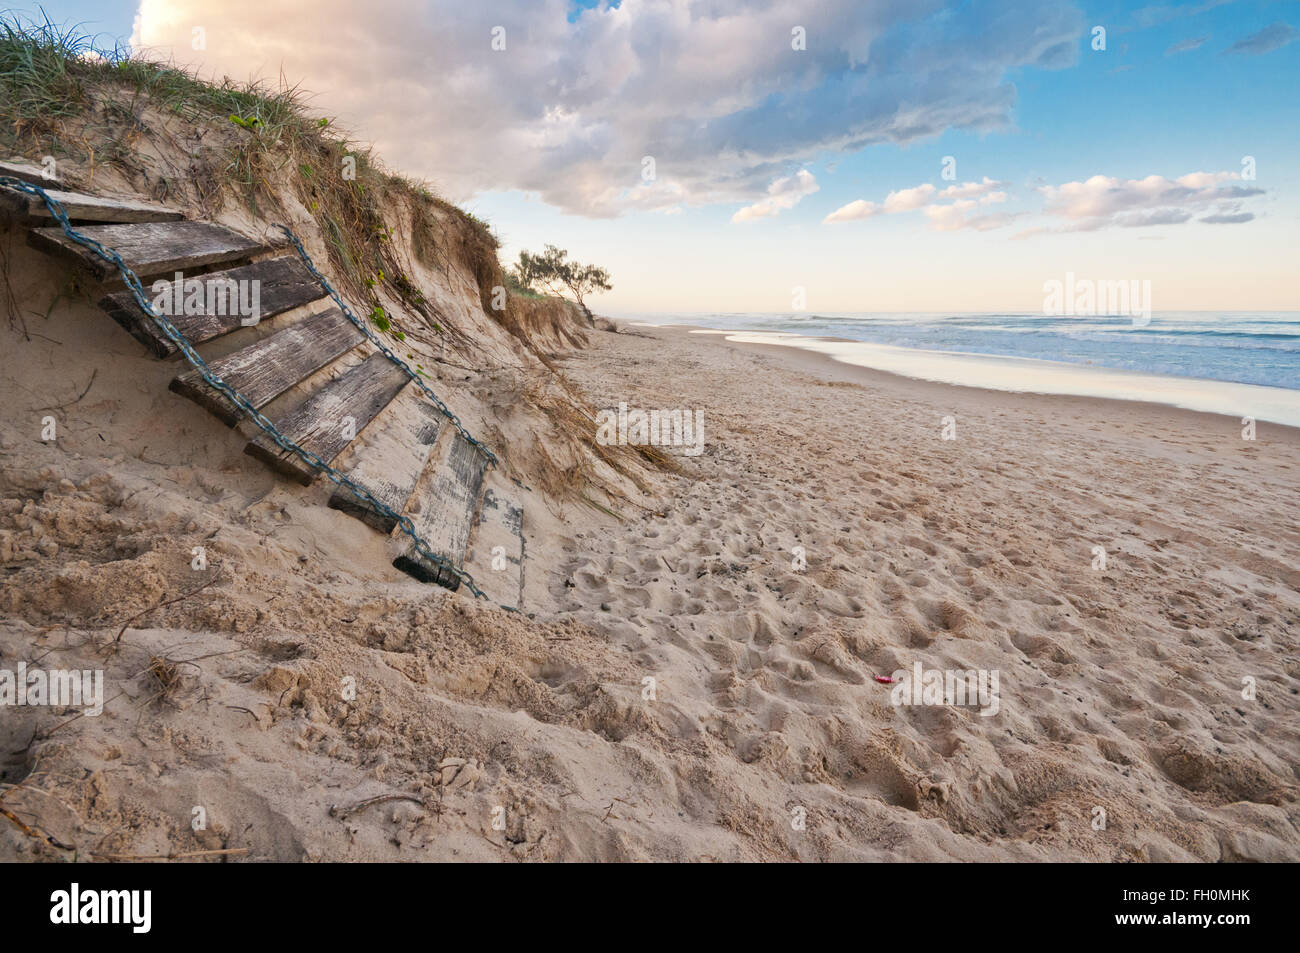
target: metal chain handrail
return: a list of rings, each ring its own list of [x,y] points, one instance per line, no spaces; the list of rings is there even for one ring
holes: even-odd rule
[[[292,441],[242,395],[213,371],[176,327],[164,316],[157,312],[144,293],[141,282],[116,251],[77,231],[71,224],[63,205],[39,186],[10,176],[0,176],[0,185],[41,198],[68,238],[116,267],[139,307],[149,316],[207,383],[242,411],[283,450],[291,452],[381,514],[390,519],[409,537],[420,556],[459,579],[477,598],[488,599],[469,573],[452,565],[447,559],[434,552],[418,534],[410,518],[381,502],[366,488],[331,466],[315,454]],[[434,397],[440,408],[456,423],[462,434],[495,461],[490,452],[467,434],[443,404]],[[306,255],[295,236],[285,228],[301,254]],[[388,356],[410,372],[409,368],[384,348]],[[514,606],[500,605],[504,610],[519,611]],[[317,277],[323,279],[308,260],[309,267]],[[360,327],[359,321],[348,311],[348,317]]]
[[[277,223],[276,227],[282,230],[294,246],[303,262],[310,272],[323,286],[347,318],[367,336],[376,347],[395,364],[402,368],[458,430],[467,442],[480,451],[492,466],[500,462],[492,451],[468,432],[457,416],[425,383],[422,376],[401,359],[354,314],[325,276],[318,271],[302,243],[288,226]]]

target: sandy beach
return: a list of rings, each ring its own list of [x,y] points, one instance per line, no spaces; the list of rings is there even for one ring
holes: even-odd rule
[[[1286,4],[1199,2],[1097,7],[1066,0],[914,3],[607,0],[380,3],[38,0],[0,13],[0,860],[14,869],[5,933],[23,950],[81,935],[191,944],[203,922],[240,937],[286,922],[300,942],[367,943],[406,911],[445,907],[492,924],[501,890],[430,892],[418,864],[565,864],[561,877],[664,876],[624,865],[761,865],[794,881],[804,864],[882,864],[837,897],[874,941],[979,926],[1016,936],[1231,935],[1288,922],[1286,866],[1300,862],[1300,332],[1296,105],[1300,20]],[[515,922],[551,899],[506,888]]]
[[[596,403],[704,408],[708,450],[659,516],[642,519],[641,541],[582,538],[573,556],[571,606],[579,618],[600,624],[589,603],[604,602],[619,619],[613,631],[651,667],[689,678],[692,713],[760,785],[793,783],[785,805],[805,802],[850,843],[826,844],[827,856],[1034,857],[1106,859],[1295,859],[1296,671],[1300,538],[1291,519],[1300,435],[1286,427],[1262,427],[1253,443],[1242,440],[1239,421],[1148,404],[990,392],[920,382],[849,366],[789,348],[736,345],[685,329],[646,328],[634,339],[603,336],[565,368],[589,388]],[[888,688],[872,680],[920,662],[928,669],[1001,671],[1002,710],[990,719],[967,709],[890,707]],[[844,818],[853,803],[881,808],[888,832]],[[807,551],[807,570],[792,572],[789,555],[797,544]],[[1260,686],[1254,703],[1240,697],[1246,675]],[[956,440],[941,440],[944,416],[956,417]],[[1105,834],[1089,824],[1097,806],[1107,813]],[[1094,569],[1096,545],[1106,550],[1106,569]]]
[[[69,443],[54,449],[5,421],[3,658],[104,670],[110,698],[99,718],[11,708],[3,741],[30,791],[12,797],[64,843],[91,844],[100,858],[227,850],[260,860],[1294,860],[1300,857],[1296,778],[1300,536],[1293,518],[1300,433],[1264,424],[1250,443],[1235,420],[1144,404],[978,391],[899,378],[787,348],[740,345],[685,329],[624,326],[552,359],[595,406],[702,411],[705,452],[677,458],[680,473],[648,473],[645,492],[606,508],[530,496],[524,614],[416,582],[387,566],[382,539],[282,482],[242,454],[242,437],[214,437],[201,412],[121,381],[158,371],[112,323],[59,307],[42,332],[63,342],[87,333],[86,362],[105,348],[116,355],[104,390],[66,408]],[[895,704],[899,684],[879,680],[922,670],[994,673],[996,698]],[[196,589],[187,554],[201,540],[224,573],[209,589],[159,608],[167,596]],[[8,395],[25,405],[55,345],[35,340]],[[0,855],[11,861],[58,854],[5,824]],[[185,660],[161,704],[154,659]],[[95,456],[106,413],[115,419],[113,457]],[[491,407],[499,374],[464,385]],[[336,684],[352,675],[357,699],[340,702]],[[196,805],[210,818],[202,833],[188,824]]]

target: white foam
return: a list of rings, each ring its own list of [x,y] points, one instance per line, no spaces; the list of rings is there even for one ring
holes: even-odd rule
[[[1097,397],[1135,401],[1148,401],[1187,409],[1300,426],[1300,390],[1153,374],[1035,359],[913,349],[862,342],[834,341],[780,332],[716,332],[725,334],[728,341],[789,346],[830,356],[837,361],[930,381],[1005,391]]]

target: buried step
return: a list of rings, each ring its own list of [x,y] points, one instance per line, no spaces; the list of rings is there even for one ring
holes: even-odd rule
[[[51,156],[46,160],[47,164],[40,166],[35,165],[21,158],[17,158],[0,161],[0,176],[6,176],[39,186],[48,190],[61,188],[62,183],[55,170],[56,164]]]
[[[414,492],[431,454],[436,446],[441,427],[448,420],[415,387],[404,391],[347,452],[353,461],[344,471],[348,478],[365,488],[383,507],[400,514]],[[397,527],[396,519],[377,509],[342,486],[336,488],[328,503],[330,507],[355,517],[382,533],[389,534]]]
[[[179,210],[135,201],[114,199],[60,190],[51,186],[45,188],[46,194],[60,204],[71,222],[123,223],[182,221],[185,215]],[[0,212],[25,224],[48,223],[54,219],[42,197],[13,189],[0,189]]]
[[[253,407],[258,409],[357,345],[365,336],[338,308],[316,315],[312,315],[247,347],[209,363],[210,370],[243,396]],[[170,389],[194,401],[207,409],[229,426],[234,426],[242,416],[241,410],[219,391],[209,385],[196,368],[178,376],[171,382]]]
[[[412,517],[416,533],[426,542],[432,551],[457,570],[463,566],[470,533],[487,463],[486,457],[457,430],[453,430],[442,440],[447,446],[445,453],[439,457],[432,471],[423,478],[414,498],[419,504],[419,510]],[[423,581],[437,583],[453,590],[459,587],[460,577],[443,566],[426,559],[408,540],[405,551],[392,563],[395,567]]]
[[[380,352],[376,351],[363,361],[320,387],[300,406],[285,416],[274,421],[277,429],[289,440],[330,464],[345,448],[410,382],[409,375]],[[304,460],[295,452],[283,449],[268,435],[262,432],[246,446],[246,452],[262,460],[278,471],[305,485],[315,480],[321,471]]]
[[[83,235],[118,253],[128,268],[141,278],[248,258],[271,249],[268,245],[241,235],[223,226],[205,222],[178,221],[86,226],[77,230]],[[69,257],[83,266],[97,279],[102,281],[119,276],[117,266],[69,238],[60,227],[34,228],[28,234],[29,244],[45,252]]]
[[[192,346],[226,335],[246,324],[252,324],[324,298],[326,291],[297,257],[282,257],[192,278],[158,282],[144,290],[151,304],[170,321]],[[176,353],[178,349],[127,290],[105,296],[98,304],[119,324],[160,358]]]
[[[467,569],[488,598],[502,605],[521,608],[523,600],[525,543],[523,533],[523,507],[506,494],[488,487],[484,494],[465,564]]]

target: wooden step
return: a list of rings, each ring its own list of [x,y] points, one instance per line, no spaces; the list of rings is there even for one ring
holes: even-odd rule
[[[409,375],[377,350],[362,362],[316,390],[301,406],[274,422],[278,430],[293,442],[317,455],[325,463],[330,464],[347,446],[411,381]],[[307,463],[295,453],[281,449],[267,434],[262,433],[247,445],[246,452],[306,486],[320,476],[320,471]]]
[[[350,451],[353,461],[346,475],[369,491],[376,499],[395,512],[401,513],[412,495],[436,445],[441,428],[450,421],[416,388],[410,388],[399,396]],[[328,503],[330,507],[352,515],[382,533],[391,534],[396,526],[397,520],[379,512],[344,488],[340,487],[335,490]]]
[[[258,409],[355,346],[365,337],[338,308],[312,315],[249,346],[209,363],[209,368]],[[229,426],[235,426],[243,413],[222,394],[209,386],[195,368],[176,377],[170,384],[170,389],[193,400],[210,411]]]
[[[439,456],[431,472],[425,475],[411,502],[418,502],[418,511],[410,514],[417,534],[428,544],[431,550],[457,568],[462,567],[487,463],[486,457],[457,430],[449,429],[442,442],[447,445],[445,452]],[[395,567],[425,582],[433,582],[455,591],[461,583],[458,576],[425,559],[409,541],[406,550],[392,562]]]
[[[327,293],[298,257],[287,256],[207,274],[195,279],[203,284],[203,301],[220,303],[227,300],[223,293],[211,294],[208,287],[225,282],[257,282],[260,318],[264,320],[325,297]],[[104,297],[99,303],[119,324],[161,358],[176,353],[177,348],[137,303],[129,291],[119,291]],[[237,304],[212,309],[233,313],[172,314],[167,316],[192,346],[220,337],[243,326],[244,316],[233,312],[238,310]],[[146,293],[152,301],[175,301],[176,280],[157,292],[148,287]],[[173,303],[172,311],[183,310]],[[187,296],[183,293],[180,300],[183,304]]]
[[[486,596],[501,605],[521,608],[523,600],[525,544],[523,533],[523,509],[513,497],[501,491],[490,488],[484,490],[483,498],[464,565]]]
[[[119,253],[129,268],[141,278],[239,260],[270,250],[270,246],[245,237],[223,226],[204,222],[180,221],[86,226],[77,230],[84,235]],[[67,237],[60,227],[31,229],[28,234],[28,243],[44,252],[69,256],[86,267],[97,280],[104,280],[118,275],[117,267]]]
[[[49,189],[60,188],[61,182],[56,172],[55,177],[46,177],[44,169],[20,158],[0,161],[0,176],[8,176],[14,178]]]
[[[112,223],[167,222],[185,218],[181,211],[151,204],[46,188],[47,194],[61,204],[72,222],[84,221]],[[0,212],[25,223],[48,223],[53,219],[42,197],[15,190],[0,188]]]

